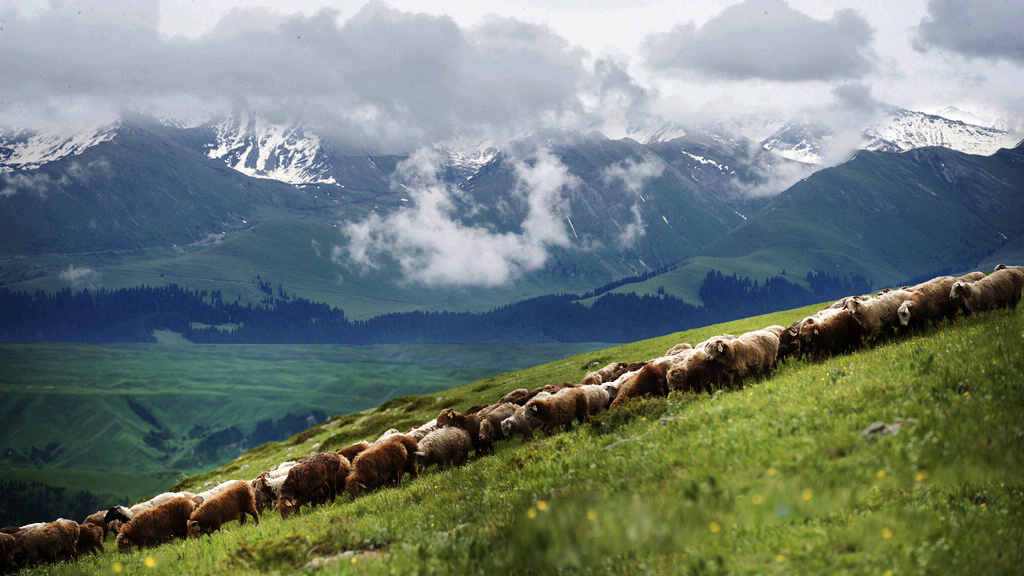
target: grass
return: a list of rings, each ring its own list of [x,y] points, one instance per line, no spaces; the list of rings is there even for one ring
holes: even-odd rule
[[[207,573],[471,573],[888,574],[1014,574],[1024,562],[1024,457],[1020,414],[1024,405],[1024,313],[1001,311],[915,337],[817,363],[802,361],[783,364],[772,379],[732,392],[637,400],[560,435],[499,443],[496,453],[455,469],[428,473],[353,501],[345,498],[285,521],[269,512],[258,526],[230,524],[220,534],[124,555],[112,550],[70,566],[43,567],[33,573],[110,572],[184,574]],[[427,419],[447,404],[461,408],[508,390],[581,377],[589,361],[648,359],[678,341],[696,342],[714,333],[736,332],[797,319],[814,307],[692,331],[571,358],[471,384],[447,393],[441,405],[417,398],[396,399],[376,409],[334,420],[280,445],[265,445],[219,471],[185,480],[180,488],[200,487],[216,478],[249,477],[270,464],[329,443],[380,432],[402,418]],[[864,440],[860,432],[874,422],[892,423],[907,418],[897,434]]]

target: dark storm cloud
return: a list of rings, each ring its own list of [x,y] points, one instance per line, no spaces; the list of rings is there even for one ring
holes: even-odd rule
[[[839,10],[829,20],[817,20],[793,9],[784,0],[749,0],[728,8],[698,29],[693,23],[678,26],[670,32],[649,36],[643,45],[649,65],[659,69],[691,70],[707,76],[738,80],[759,79],[778,81],[832,80],[858,77],[874,69],[870,45],[874,32],[864,17],[851,10]]]
[[[0,68],[5,94],[0,106],[0,115],[11,117],[24,110],[36,115],[78,103],[79,108],[117,112],[127,109],[151,112],[163,106],[195,113],[200,109],[259,111],[274,120],[306,121],[336,132],[382,144],[423,142],[458,134],[510,131],[582,116],[579,91],[593,84],[593,72],[583,65],[584,54],[546,27],[495,16],[472,28],[461,28],[449,17],[401,12],[373,2],[342,24],[334,11],[324,10],[311,16],[282,16],[258,10],[233,10],[209,33],[195,39],[159,36],[156,3],[104,3],[102,13],[70,7],[30,17],[5,9]],[[121,7],[131,17],[120,17]]]
[[[1006,59],[1018,65],[1024,65],[1024,4],[1018,0],[931,0],[928,5],[928,13],[920,23],[914,45],[920,52],[930,49],[948,50],[967,57],[988,58],[996,60]]]

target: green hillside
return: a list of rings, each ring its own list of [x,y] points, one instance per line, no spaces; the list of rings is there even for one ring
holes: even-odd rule
[[[563,434],[499,443],[496,453],[451,470],[435,471],[351,501],[347,497],[285,521],[271,511],[258,526],[231,524],[218,534],[124,555],[111,550],[66,569],[50,567],[39,572],[146,572],[152,565],[162,573],[514,573],[685,573],[1010,574],[1024,564],[1024,494],[1020,415],[1024,404],[1024,314],[1018,310],[960,319],[955,326],[821,362],[789,361],[771,378],[739,391],[639,400]],[[394,399],[375,409],[335,419],[284,442],[260,446],[220,470],[184,480],[177,488],[199,489],[215,479],[245,478],[291,456],[374,437],[389,427],[425,421],[439,411],[434,397]],[[517,388],[580,378],[591,361],[648,359],[680,341],[696,342],[719,332],[737,333],[775,323],[786,324],[816,309],[809,307],[570,357],[536,368],[506,374],[443,393],[441,405],[463,408]],[[903,418],[898,434],[866,439],[860,433],[873,422],[893,423]]]

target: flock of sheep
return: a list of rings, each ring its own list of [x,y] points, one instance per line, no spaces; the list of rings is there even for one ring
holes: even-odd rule
[[[274,508],[284,520],[306,505],[322,505],[344,492],[353,498],[387,484],[400,484],[406,473],[415,477],[431,466],[461,465],[473,451],[477,456],[492,452],[494,442],[520,434],[529,438],[538,428],[548,435],[642,395],[665,395],[674,390],[702,392],[723,387],[742,387],[743,377],[769,377],[781,359],[806,355],[818,360],[903,334],[920,332],[930,324],[953,320],[957,315],[1017,306],[1024,288],[1024,268],[1000,266],[989,276],[976,272],[959,278],[942,276],[914,286],[867,296],[850,296],[787,327],[771,326],[737,336],[719,335],[693,346],[680,343],[658,358],[638,363],[615,362],[587,375],[579,384],[551,384],[532,390],[516,389],[492,404],[471,407],[462,414],[449,407],[428,423],[405,431],[388,430],[375,443],[358,442],[343,449],[313,454],[296,462],[286,462],[249,480],[231,480],[202,493],[170,492],[131,507],[117,506],[92,514],[81,523],[66,520],[0,529],[0,572],[43,563],[74,560],[80,555],[104,550],[104,540],[113,531],[119,551],[127,552],[133,547],[151,547],[176,538],[200,537],[218,531],[224,523],[237,519],[243,525],[250,515],[257,525],[263,509]]]

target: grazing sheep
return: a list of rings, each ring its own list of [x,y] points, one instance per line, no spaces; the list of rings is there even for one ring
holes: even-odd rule
[[[777,360],[782,361],[789,357],[794,357],[798,360],[802,359],[803,351],[803,343],[800,337],[800,328],[807,318],[803,318],[789,325],[779,336],[779,348]]]
[[[614,399],[610,404],[609,408],[616,408],[630,399],[644,395],[663,396],[667,395],[668,389],[665,373],[668,366],[661,362],[652,361],[646,365],[632,376],[622,382]]]
[[[708,360],[706,348],[696,348],[680,362],[672,365],[666,373],[666,385],[669,390],[691,391],[697,393],[710,391],[720,386],[724,376],[722,369],[718,364]]]
[[[981,279],[974,282],[956,282],[951,288],[950,299],[960,298],[968,311],[975,316],[980,312],[1006,307],[1015,308],[1021,299],[1021,292],[1024,287],[1024,270],[1014,267],[1004,267]]]
[[[810,356],[820,361],[834,354],[851,351],[860,347],[862,331],[861,327],[847,309],[828,309],[805,319],[800,328],[800,339],[805,342]]]
[[[385,431],[373,444],[377,444],[387,440],[393,436],[400,434],[402,433],[396,429],[392,428]]]
[[[188,522],[192,513],[196,508],[198,504],[193,497],[180,496],[173,499],[165,501],[158,505],[139,512],[128,522],[121,527],[116,539],[119,552],[124,553],[129,552],[132,546],[140,547],[149,547],[158,545],[176,538],[186,538],[188,534]]]
[[[15,558],[17,546],[17,542],[15,537],[8,533],[0,532],[0,574],[4,574],[17,571],[19,568],[19,564]]]
[[[408,472],[413,479],[418,476],[415,454],[418,449],[418,442],[413,438],[403,434],[399,434],[390,438],[388,442],[394,443],[402,445],[406,452],[407,456],[403,472]]]
[[[671,348],[667,350],[664,356],[673,356],[685,351],[694,349],[694,347],[688,343],[684,342],[676,345]]]
[[[501,427],[501,422],[507,418],[513,415],[518,406],[510,403],[502,403],[493,405],[485,411],[481,413],[481,420],[479,430],[479,442],[486,452],[493,452],[493,442],[504,437]]]
[[[452,426],[460,428],[468,432],[473,442],[474,449],[477,455],[481,455],[487,450],[488,446],[480,441],[480,424],[482,419],[479,414],[461,414],[451,408],[441,411],[437,418],[438,426],[442,428]]]
[[[336,491],[338,470],[340,466],[340,455],[333,452],[326,452],[313,455],[303,459],[296,465],[290,469],[286,478],[281,485],[280,494],[276,509],[283,519],[287,519],[292,513],[298,513],[303,505],[311,502],[321,504],[334,497]]]
[[[357,455],[352,462],[351,471],[346,482],[346,492],[354,497],[377,488],[391,482],[400,484],[405,471],[408,454],[404,445],[398,442],[387,442],[374,445]]]
[[[946,317],[952,325],[958,309],[958,304],[949,296],[953,286],[959,279],[949,276],[941,276],[916,286],[911,290],[911,294],[900,304],[897,313],[901,326],[916,333],[922,331],[928,323],[935,323]]]
[[[532,436],[533,430],[533,422],[528,419],[525,405],[517,405],[513,414],[501,422],[501,429],[504,437],[509,438],[515,434],[519,434],[526,438]],[[531,399],[536,400],[548,398],[553,394],[545,391],[542,391]]]
[[[601,383],[594,385],[587,385],[579,387],[586,394],[587,398],[588,414],[593,415],[597,414],[607,409],[611,401],[610,393]]]
[[[427,435],[438,428],[436,419],[432,419],[432,420],[420,426],[412,428],[405,433],[414,439],[418,442],[422,440]]]
[[[465,430],[455,427],[443,427],[435,430],[426,436],[419,444],[418,450],[414,452],[416,467],[421,473],[434,463],[443,468],[447,465],[459,465],[466,461],[472,446],[472,440]],[[491,422],[487,421],[488,427]]]
[[[23,567],[31,566],[41,563],[54,563],[64,560],[74,560],[78,557],[77,544],[80,529],[78,523],[72,520],[60,519],[55,521],[33,526],[23,530],[14,535],[16,542],[15,560]]]
[[[369,448],[372,445],[365,441],[360,441],[350,445],[342,450],[338,450],[337,453],[346,458],[350,463],[361,452]]]
[[[104,518],[108,510],[101,510],[90,515],[83,520],[82,524],[91,524],[101,527],[103,539],[106,539],[109,532],[110,528]]]
[[[866,343],[870,346],[881,336],[891,334],[891,330],[899,323],[898,310],[903,301],[910,296],[911,292],[904,290],[892,290],[864,300],[856,299],[848,299],[845,306],[864,330]]]
[[[710,340],[705,349],[708,361],[718,364],[723,373],[725,384],[731,387],[742,388],[742,378],[749,375],[770,378],[772,370],[777,363],[779,336],[786,328],[779,326],[772,326],[767,328],[746,333],[734,338],[720,337]]]
[[[533,428],[539,427],[547,435],[552,434],[557,427],[564,427],[567,431],[575,420],[584,424],[588,418],[587,405],[587,394],[579,388],[566,388],[547,398],[531,400],[525,407],[525,411],[527,418],[533,421]]]
[[[99,525],[90,523],[83,523],[79,525],[79,534],[76,543],[76,550],[78,555],[85,555],[91,553],[101,553],[105,552],[104,541],[105,536],[103,527]]]
[[[499,399],[499,403],[506,403],[519,404],[518,400],[526,396],[530,392],[524,388],[520,388],[512,391],[508,393]]]
[[[289,461],[278,465],[274,469],[260,473],[249,483],[252,488],[257,509],[259,511],[269,508],[276,508],[277,503],[280,496],[280,490],[281,486],[287,477],[288,472],[299,462]]]
[[[511,403],[521,406],[523,406],[538,395],[544,393],[553,394],[570,385],[566,383],[552,383],[532,390],[525,395],[521,396]]]
[[[238,518],[240,524],[245,524],[247,514],[252,516],[258,526],[259,520],[254,495],[248,482],[240,480],[225,483],[225,487],[216,494],[203,501],[201,505],[193,511],[187,523],[187,531],[189,536],[195,538],[218,531],[224,523]]]

